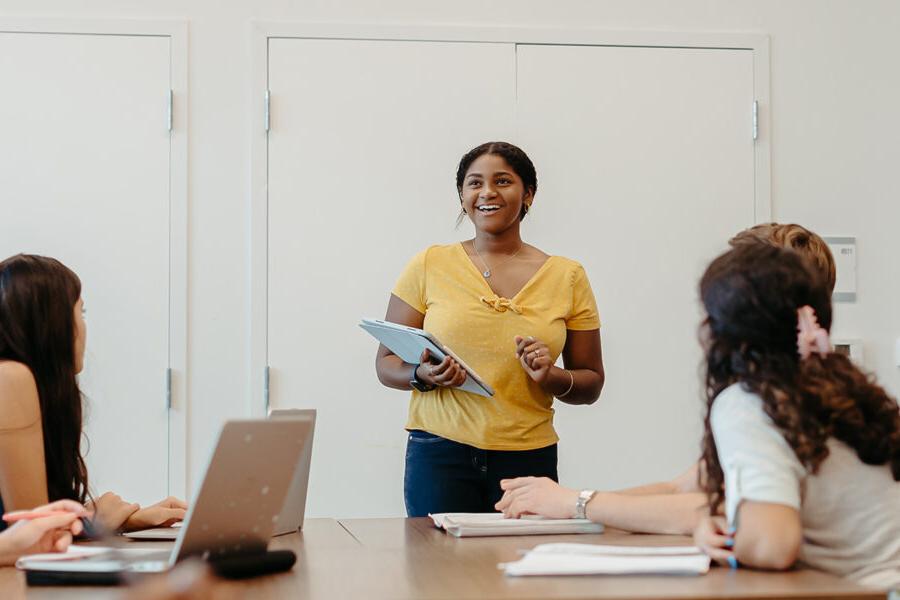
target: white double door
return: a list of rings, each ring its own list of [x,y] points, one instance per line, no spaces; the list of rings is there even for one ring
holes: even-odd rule
[[[267,74],[272,106],[268,146],[268,278],[267,300],[267,361],[270,368],[270,403],[277,407],[314,407],[319,411],[309,502],[312,515],[373,516],[401,514],[407,394],[381,387],[374,373],[375,342],[355,326],[361,317],[382,315],[395,279],[413,254],[429,245],[469,238],[472,226],[454,227],[459,208],[454,174],[461,154],[483,141],[502,139],[521,145],[536,163],[539,183],[535,206],[524,223],[523,237],[547,252],[581,260],[592,282],[601,315],[607,382],[599,403],[588,408],[557,404],[561,477],[569,484],[610,488],[673,475],[697,458],[700,439],[700,406],[697,281],[706,263],[726,246],[727,238],[754,220],[754,148],[751,132],[751,109],[754,98],[752,52],[743,50],[296,39],[270,39]]]
[[[169,357],[170,135],[167,125],[170,82],[170,40],[163,36],[89,35],[28,33],[0,33],[0,180],[0,255],[4,258],[20,252],[56,257],[81,278],[88,333],[85,367],[79,381],[86,398],[86,448],[90,483],[95,494],[112,490],[133,501],[148,503],[167,494],[169,434],[166,375]]]

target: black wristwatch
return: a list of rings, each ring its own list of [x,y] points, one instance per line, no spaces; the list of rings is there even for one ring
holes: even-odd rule
[[[409,382],[411,387],[415,390],[421,392],[425,392],[432,391],[436,386],[432,384],[429,384],[418,379],[417,374],[418,364],[413,366],[411,377]]]

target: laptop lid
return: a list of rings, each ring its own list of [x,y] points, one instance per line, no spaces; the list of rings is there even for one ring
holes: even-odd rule
[[[307,419],[234,420],[225,423],[196,498],[190,506],[172,552],[170,564],[197,555],[207,559],[260,553],[266,550],[293,479],[296,465],[312,433],[313,423]]]
[[[294,475],[296,465],[312,433],[313,422],[309,419],[286,418],[254,421],[228,421],[223,427],[198,492],[189,509],[171,552],[142,548],[124,548],[113,542],[100,554],[77,560],[45,560],[39,555],[28,561],[20,560],[19,569],[59,574],[114,574],[126,571],[145,572],[159,572],[190,556],[199,555],[205,559],[256,554],[266,550]]]
[[[302,452],[295,468],[292,481],[274,531],[274,535],[281,535],[298,531],[302,529],[304,519],[312,452],[316,414],[316,409],[272,409],[269,413],[269,419],[295,419],[306,420],[312,424]]]

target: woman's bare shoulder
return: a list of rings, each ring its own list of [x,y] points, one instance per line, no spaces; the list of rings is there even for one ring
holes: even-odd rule
[[[7,360],[0,362],[0,429],[6,429],[27,427],[40,419],[40,405],[36,381],[28,366],[20,362]]]

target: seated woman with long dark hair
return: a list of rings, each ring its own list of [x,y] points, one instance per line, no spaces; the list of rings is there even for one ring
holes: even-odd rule
[[[175,523],[184,517],[186,504],[172,497],[145,508],[124,501],[115,494],[107,493],[95,498],[90,494],[88,474],[80,446],[83,435],[82,398],[76,376],[82,370],[86,337],[80,279],[56,259],[20,254],[0,262],[0,511],[26,509],[62,499],[75,500],[95,512],[98,525],[109,530],[133,530]]]
[[[900,586],[900,412],[896,401],[841,353],[833,352],[828,335],[831,323],[830,293],[824,279],[795,252],[757,244],[736,248],[714,260],[701,280],[700,294],[707,316],[702,332],[706,361],[707,412],[703,448],[710,516],[703,518],[695,532],[695,542],[717,561],[728,564],[783,570],[798,562],[880,588]],[[721,505],[726,516],[716,516]]]

